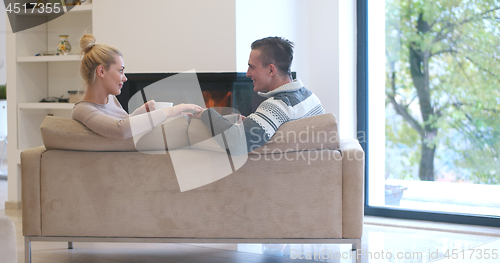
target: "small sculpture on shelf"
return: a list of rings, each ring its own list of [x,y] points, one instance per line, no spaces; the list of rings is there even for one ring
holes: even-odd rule
[[[63,96],[59,97],[51,96],[49,97],[44,98],[39,102],[56,103],[65,103],[69,102],[69,99],[67,98],[63,98]]]
[[[66,55],[70,53],[71,51],[71,46],[69,41],[68,40],[68,35],[59,35],[60,41],[59,39],[57,50],[57,54],[59,55],[61,54]]]

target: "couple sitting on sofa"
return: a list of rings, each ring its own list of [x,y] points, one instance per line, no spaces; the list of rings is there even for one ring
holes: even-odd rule
[[[192,115],[184,111],[196,111],[194,117],[201,118],[207,127],[212,130],[213,136],[217,135],[231,128],[234,124],[212,109],[205,109],[195,104],[181,104],[155,111],[154,101],[149,101],[129,115],[122,107],[115,96],[120,94],[123,83],[127,81],[124,71],[125,66],[121,53],[114,47],[104,44],[97,44],[94,36],[90,34],[85,34],[80,41],[83,56],[80,70],[87,87],[84,99],[80,102],[76,103],[72,113],[72,118],[80,122],[91,130],[103,136],[115,139],[126,139],[140,133],[149,131],[151,127],[162,123],[170,116],[181,114]],[[269,37],[252,42],[248,66],[247,76],[253,80],[254,90],[260,95],[268,99],[259,105],[255,113],[250,114],[242,123],[247,144],[247,153],[265,144],[274,134],[280,125],[286,122],[325,113],[318,98],[312,92],[305,88],[300,80],[292,80],[291,73],[291,65],[293,58],[293,43],[285,39],[277,37]],[[228,138],[229,143],[240,138]],[[130,123],[134,124],[133,135]]]

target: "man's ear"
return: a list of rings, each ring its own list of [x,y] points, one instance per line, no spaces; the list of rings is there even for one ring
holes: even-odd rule
[[[270,64],[268,67],[269,71],[269,75],[272,76],[276,75],[277,73],[277,69],[274,64]]]

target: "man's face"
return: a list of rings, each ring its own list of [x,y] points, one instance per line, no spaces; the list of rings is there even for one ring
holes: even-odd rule
[[[252,79],[254,86],[254,92],[262,91],[260,92],[266,92],[270,91],[271,75],[269,67],[263,67],[262,62],[260,58],[260,50],[252,50],[249,59],[248,64],[248,68],[246,76]]]

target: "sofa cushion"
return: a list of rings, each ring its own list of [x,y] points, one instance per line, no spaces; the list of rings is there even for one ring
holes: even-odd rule
[[[189,142],[187,134],[188,123],[187,117],[171,118],[144,135],[135,144],[133,138],[124,140],[118,139],[110,139],[95,133],[76,120],[51,116],[46,116],[41,125],[41,131],[43,142],[47,150],[69,150],[92,151],[131,151],[164,150],[166,146],[164,142],[163,131],[162,126],[164,126],[167,138],[177,138],[174,140],[168,140],[167,149],[176,149],[189,146]]]
[[[289,152],[316,149],[331,149],[335,150],[339,149],[339,141],[336,117],[331,113],[313,116],[285,123],[279,127],[274,136],[266,144],[250,153],[250,154],[275,153]],[[215,140],[208,140],[212,137],[211,132],[200,119],[192,119],[188,131],[189,140],[192,148],[204,150],[217,151],[221,151],[221,148]]]

